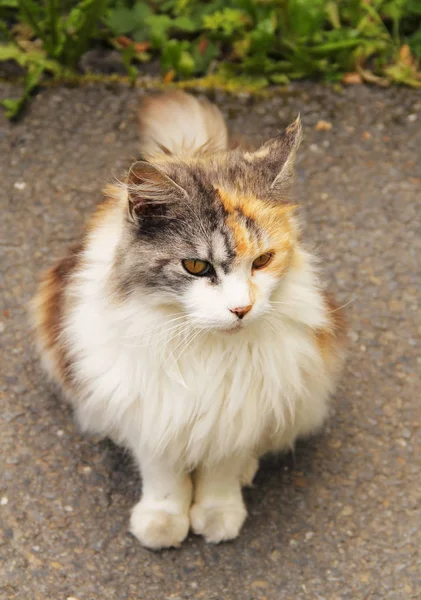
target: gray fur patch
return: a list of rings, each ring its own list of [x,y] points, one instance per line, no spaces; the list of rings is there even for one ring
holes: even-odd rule
[[[263,146],[264,152],[246,155],[239,149],[201,158],[183,160],[176,157],[163,157],[151,162],[142,161],[134,166],[129,177],[129,197],[133,198],[123,237],[115,259],[116,284],[119,291],[124,294],[131,294],[138,289],[173,299],[196,279],[182,268],[182,259],[195,258],[210,262],[216,269],[209,274],[209,280],[215,284],[219,283],[215,271],[219,268],[228,274],[236,257],[236,250],[233,232],[226,222],[228,216],[216,190],[220,187],[233,190],[240,194],[252,194],[269,202],[288,201],[287,188],[283,185],[282,168],[294,154],[299,138],[299,122],[293,128]],[[243,221],[253,237],[258,239],[262,234],[257,224],[238,209],[237,217]],[[290,179],[289,164],[285,182]]]

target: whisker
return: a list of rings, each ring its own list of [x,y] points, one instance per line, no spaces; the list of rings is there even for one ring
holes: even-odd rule
[[[328,310],[328,314],[331,314],[336,312],[347,306],[356,300],[355,296],[354,298],[350,299],[349,301],[333,310],[329,311]]]
[[[177,362],[178,358],[176,360],[175,355],[175,354],[179,347],[180,348],[185,340],[185,335],[184,335],[187,329],[186,329],[182,331],[183,335],[183,336],[179,343],[176,346],[172,351],[168,359],[173,359],[171,365],[175,364]],[[187,336],[189,336],[191,332],[189,332],[188,331]]]
[[[188,340],[185,346],[181,350],[176,358],[174,362],[178,362],[180,358],[187,350],[191,345],[196,338],[201,334],[204,333],[204,330],[198,330],[194,331],[193,334]]]
[[[124,339],[128,339],[126,338],[132,339],[135,337],[140,337],[152,332],[160,328],[165,327],[177,321],[184,319],[188,318],[187,317],[184,313],[175,313],[173,314],[177,314],[181,315],[167,321],[164,321],[157,324],[155,326],[143,331],[139,334],[139,336],[130,335],[128,336],[124,336]]]

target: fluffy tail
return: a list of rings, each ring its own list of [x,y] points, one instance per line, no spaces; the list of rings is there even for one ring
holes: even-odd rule
[[[217,106],[205,99],[199,99],[189,94],[179,91],[175,91],[155,96],[149,96],[144,99],[139,110],[140,146],[141,153],[145,158],[163,155],[195,156],[205,153],[226,150],[228,146],[228,137],[227,128],[223,117]]]

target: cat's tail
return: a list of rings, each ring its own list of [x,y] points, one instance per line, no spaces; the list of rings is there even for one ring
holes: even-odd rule
[[[145,97],[139,109],[140,148],[142,156],[146,158],[162,155],[195,156],[211,152],[226,150],[228,146],[228,137],[227,128],[223,117],[217,106],[203,98],[199,99],[182,91],[173,91],[168,93]]]

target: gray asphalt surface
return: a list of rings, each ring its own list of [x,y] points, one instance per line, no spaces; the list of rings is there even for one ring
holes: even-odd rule
[[[331,419],[321,436],[299,444],[295,454],[266,462],[246,498],[250,515],[240,539],[221,546],[206,545],[201,539],[191,535],[181,549],[154,553],[142,548],[127,531],[129,510],[140,494],[140,480],[130,459],[108,442],[82,438],[73,423],[71,413],[46,382],[34,352],[27,327],[26,304],[33,293],[38,272],[61,254],[80,232],[87,214],[99,199],[101,187],[114,176],[119,176],[136,154],[135,108],[139,91],[102,86],[44,91],[36,98],[22,122],[12,125],[0,120],[1,196],[0,428],[0,598],[30,600],[178,600],[196,598],[204,600],[410,599],[421,598],[421,513],[420,372],[421,306],[421,93],[404,89],[349,88],[341,93],[305,83],[276,98],[260,102],[216,96],[235,131],[267,138],[301,112],[305,129],[298,170],[298,192],[304,208],[307,241],[315,246],[324,263],[326,276],[341,305],[346,303],[350,326],[348,362],[334,401]],[[330,131],[316,131],[320,119],[332,124]],[[2,87],[0,97],[14,91]]]

